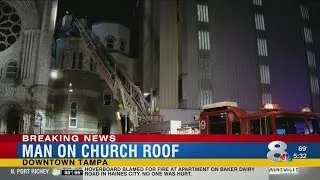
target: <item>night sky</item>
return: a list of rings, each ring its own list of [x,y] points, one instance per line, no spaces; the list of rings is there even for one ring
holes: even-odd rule
[[[131,44],[138,44],[137,21],[137,16],[135,12],[136,8],[135,8],[138,1],[139,1],[141,5],[141,0],[104,0],[106,1],[101,0],[97,1],[97,0],[86,1],[80,0],[58,0],[58,9],[57,26],[61,22],[64,15],[67,10],[69,13],[77,17],[87,16],[89,23],[92,23],[105,20],[106,21],[110,21],[117,22],[126,26],[131,29]],[[132,49],[131,56],[137,56],[137,49]],[[136,45],[131,47],[137,47]]]
[[[138,48],[138,41],[139,37],[138,28],[138,20],[140,17],[138,16],[136,5],[139,4],[140,8],[143,0],[98,0],[85,1],[81,0],[59,0],[58,9],[57,26],[60,23],[67,10],[72,14],[76,16],[87,16],[89,23],[91,23],[105,20],[107,21],[111,21],[120,23],[126,26],[131,29],[131,56],[137,56]],[[315,2],[319,3],[319,0],[304,0],[309,2],[311,6]]]
[[[58,6],[58,19],[62,19],[62,18],[66,11],[68,11],[72,14],[79,16],[87,16],[90,22],[94,22],[102,20],[114,21],[115,20],[127,26],[132,27],[134,20],[134,16],[133,16],[136,4],[138,0],[113,0],[101,1],[93,0],[89,1],[71,0],[60,0]]]

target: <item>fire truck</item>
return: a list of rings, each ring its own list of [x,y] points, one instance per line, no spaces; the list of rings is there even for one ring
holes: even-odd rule
[[[200,134],[241,134],[264,135],[269,135],[276,134],[280,135],[299,134],[320,134],[320,126],[319,115],[311,112],[309,108],[303,108],[301,112],[290,112],[282,110],[279,104],[263,104],[259,112],[248,112],[238,107],[237,103],[233,102],[220,102],[218,103],[203,105],[203,109],[200,114],[199,121]]]

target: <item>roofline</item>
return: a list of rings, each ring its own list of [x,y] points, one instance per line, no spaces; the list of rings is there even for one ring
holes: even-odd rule
[[[129,29],[130,30],[131,30],[128,26],[121,23],[117,21],[110,21],[106,20],[102,20],[100,21],[96,21],[98,22],[91,23],[91,27],[92,26],[103,23],[114,24],[120,25]]]

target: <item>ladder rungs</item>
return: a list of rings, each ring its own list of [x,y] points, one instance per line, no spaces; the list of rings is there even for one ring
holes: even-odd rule
[[[151,109],[151,107],[144,97],[139,88],[132,82],[118,65],[111,54],[107,50],[105,47],[89,28],[77,19],[75,19],[74,24],[79,30],[82,38],[83,38],[87,45],[93,60],[98,64],[103,77],[106,82],[113,93],[117,100],[123,103],[125,108],[129,114],[131,122],[136,125],[141,122],[150,122],[151,118],[149,110]]]

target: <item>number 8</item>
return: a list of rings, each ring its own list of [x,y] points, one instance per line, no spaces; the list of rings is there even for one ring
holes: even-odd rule
[[[285,151],[287,148],[287,144],[281,141],[274,141],[270,143],[269,142],[268,149],[270,150],[267,154],[267,158],[273,161],[279,161],[277,157],[274,156],[277,154],[282,155],[280,154],[284,154],[288,153]]]

